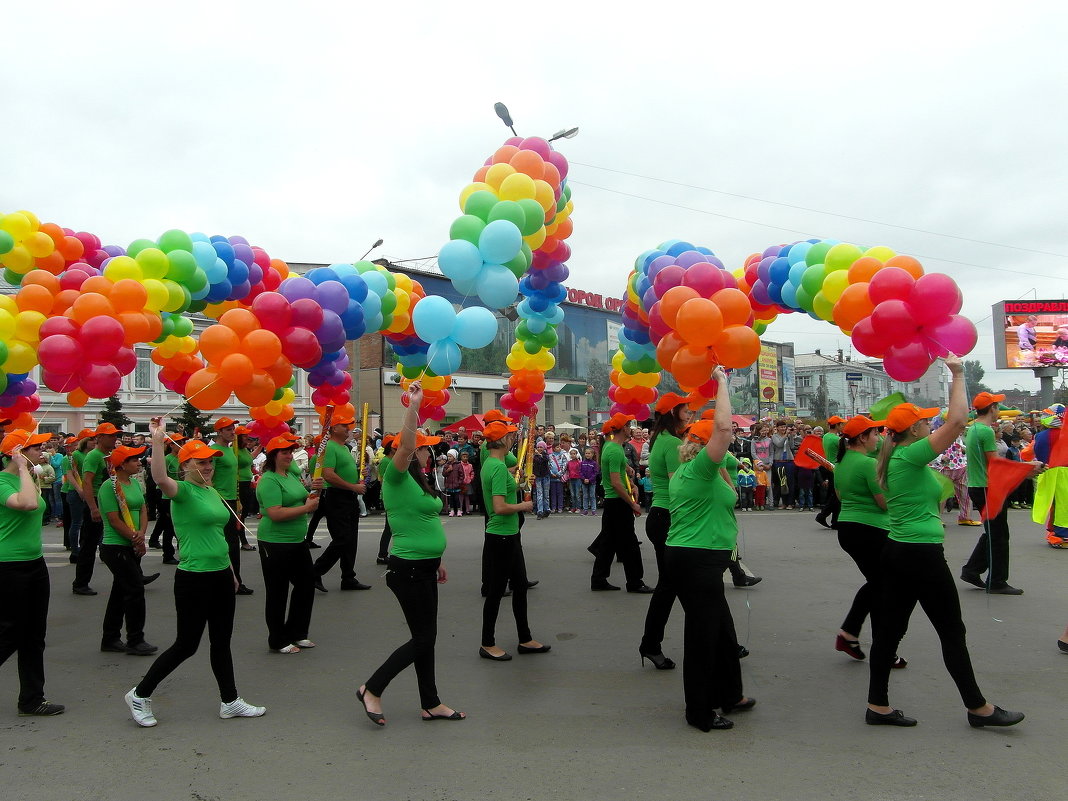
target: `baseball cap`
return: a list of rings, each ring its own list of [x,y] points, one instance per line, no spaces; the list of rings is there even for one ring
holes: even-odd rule
[[[827,419],[828,425],[834,425],[847,422],[846,419],[841,417],[837,415],[835,415]]]
[[[1003,394],[995,394],[985,391],[977,394],[972,401],[972,407],[976,409],[984,409],[994,404],[1004,400],[1006,396]]]
[[[847,420],[842,432],[848,437],[854,438],[871,429],[881,427],[888,423],[884,420],[873,420],[866,416],[862,415],[857,415]],[[835,418],[832,418],[829,422]]]
[[[106,422],[98,425],[92,435],[94,436],[105,435],[119,435],[124,433],[120,429],[116,428],[113,424]]]
[[[657,413],[664,414],[671,412],[678,405],[686,404],[692,409],[696,408],[695,403],[697,403],[693,397],[688,395],[684,396],[674,392],[667,392],[660,396],[656,403],[654,408]]]
[[[506,414],[500,410],[496,409],[490,409],[483,416],[484,423],[497,422],[501,422],[512,423],[511,418]]]
[[[213,425],[213,429],[216,431],[220,431],[221,429],[236,425],[237,421],[228,417],[220,417]]]
[[[518,427],[509,421],[498,420],[490,423],[484,427],[483,432],[487,439],[495,441],[502,439],[508,434],[518,431]]]
[[[80,430],[76,436],[76,441],[80,441],[84,439],[94,437],[95,433],[94,429],[84,428]]]
[[[382,446],[384,449],[395,448],[396,446],[397,435],[387,434],[382,439]]]
[[[204,459],[211,458],[222,455],[222,451],[209,447],[202,440],[190,440],[183,445],[180,450],[178,455],[178,459],[180,463],[184,462],[190,459]]]
[[[331,426],[338,425],[355,425],[355,419],[354,417],[342,415],[343,416],[332,418],[330,422]]]
[[[709,440],[714,429],[714,420],[703,418],[694,422],[687,426],[684,432],[688,440],[700,444],[706,444]]]
[[[603,424],[601,430],[603,434],[613,434],[626,428],[628,423],[635,420],[635,416],[622,414],[617,412],[607,421]]]
[[[9,456],[16,447],[26,448],[43,444],[51,439],[51,434],[31,434],[30,432],[20,429],[16,429],[5,435],[0,445],[0,453]]]
[[[430,447],[438,444],[442,441],[442,437],[438,436],[425,435],[418,431],[416,433],[416,448],[425,447]]]
[[[242,425],[238,425],[235,430],[235,433],[239,435],[246,435],[251,434],[251,429],[246,426]]]
[[[932,418],[940,413],[940,409],[936,407],[930,408],[922,408],[910,403],[904,403],[894,406],[886,417],[886,425],[892,430],[899,433],[904,431],[912,425],[921,420]]]
[[[275,437],[270,440],[266,446],[266,450],[268,453],[274,451],[284,449],[290,449],[296,446],[292,437],[283,434]]]
[[[117,467],[127,460],[140,455],[146,450],[145,446],[138,447],[118,446],[107,456],[108,460],[112,467]]]

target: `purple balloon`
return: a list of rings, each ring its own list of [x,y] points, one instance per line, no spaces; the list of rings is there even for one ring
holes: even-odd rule
[[[245,240],[240,237],[231,237],[231,242],[234,246],[234,254],[236,259],[239,259],[247,265],[254,262],[255,255]],[[241,241],[233,241],[236,239]]]
[[[555,151],[551,151],[546,160],[553,164],[559,172],[562,180],[567,177],[569,167],[567,160],[562,153]]]
[[[658,301],[658,297],[654,288],[651,285],[642,296],[642,302],[645,309],[648,310]]]
[[[536,272],[532,272],[529,278],[530,287],[535,290],[542,290],[546,289],[550,282],[546,275],[549,270],[541,270]]]
[[[711,256],[706,256],[705,261],[714,265],[722,269],[726,269],[724,263],[717,257],[710,255]]]
[[[339,370],[335,370],[332,374],[327,377],[327,383],[333,386],[337,386],[343,383],[345,379],[345,373]]]
[[[279,287],[278,291],[292,303],[298,300],[305,299],[317,300],[317,288],[315,284],[308,279],[301,276],[293,276],[284,280]]]
[[[674,257],[668,255],[664,255],[658,257],[651,262],[648,269],[648,277],[652,282],[661,270],[676,263]]]
[[[777,256],[767,256],[762,259],[758,266],[758,276],[760,280],[766,283],[770,282],[770,268],[776,257]]]
[[[764,250],[761,257],[779,257],[782,247],[777,245],[773,245]]]
[[[348,309],[349,295],[347,288],[338,281],[329,280],[319,284],[317,288],[318,294],[318,301],[323,308],[340,315]]]
[[[248,240],[242,236],[238,235],[234,235],[229,237],[228,239],[231,245],[241,245],[248,246],[249,244]]]
[[[687,268],[696,263],[707,261],[707,256],[696,251],[686,251],[675,258],[675,263],[684,268]]]
[[[323,310],[323,321],[320,327],[316,329],[315,334],[323,350],[335,350],[343,347],[345,342],[345,333],[343,324],[339,316],[331,311]]]
[[[772,300],[769,294],[766,286],[762,280],[759,280],[753,284],[751,291],[751,296],[759,305],[772,305]]]
[[[253,285],[260,283],[263,278],[263,272],[261,267],[255,263],[251,263],[248,268],[249,270],[249,275],[248,282]]]
[[[560,283],[567,279],[569,272],[565,264],[561,263],[554,263],[543,271],[542,274],[548,281]]]

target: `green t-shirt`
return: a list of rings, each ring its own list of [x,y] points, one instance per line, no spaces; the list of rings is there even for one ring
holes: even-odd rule
[[[177,481],[178,492],[172,499],[171,512],[180,550],[180,569],[192,572],[207,572],[223,570],[230,567],[229,552],[223,529],[231,513],[220,499],[216,490],[211,487],[203,487],[187,481]]]
[[[240,448],[237,453],[237,476],[239,481],[252,481],[252,459],[251,452],[245,448]]]
[[[874,496],[884,494],[876,479],[876,465],[873,460],[855,450],[847,450],[835,471],[835,489],[841,500],[841,510],[838,517],[840,521],[864,524],[886,530],[890,523],[888,512],[880,508],[874,500]]]
[[[6,502],[11,496],[19,493],[21,485],[20,476],[4,471],[0,471],[0,562],[20,562],[34,560],[43,557],[42,537],[42,518],[46,503],[39,495],[37,511],[20,511],[6,507]]]
[[[164,457],[167,473],[169,477],[176,481],[179,480],[180,472],[180,465],[176,454],[168,452]]]
[[[681,444],[681,439],[666,431],[661,431],[650,449],[648,471],[652,479],[653,491],[653,499],[650,507],[665,509],[669,509],[669,477],[677,468],[679,464],[678,449]]]
[[[504,464],[509,468],[514,468],[518,463],[517,455],[508,450],[505,455]],[[480,461],[483,462],[488,458],[490,458],[488,448],[484,439],[480,446]]]
[[[92,490],[93,495],[96,496],[104,480],[108,478],[108,472],[106,462],[105,464],[106,455],[96,447],[86,453],[82,467],[82,477],[84,482],[84,473],[93,473]]]
[[[442,505],[439,497],[426,493],[407,471],[399,472],[390,459],[382,473],[382,493],[388,521],[393,535],[390,551],[392,555],[403,559],[416,560],[440,558],[446,547],[446,538],[440,515]]]
[[[603,447],[601,455],[601,479],[605,499],[615,499],[620,497],[611,484],[611,473],[617,473],[625,488],[627,481],[626,467],[627,462],[623,446],[613,441],[606,441]]]
[[[493,496],[498,495],[503,497],[507,503],[513,503],[516,496],[517,485],[514,477],[504,462],[495,457],[487,457],[483,460],[480,477],[488,516],[486,531],[493,534],[504,535],[513,535],[519,531],[518,513],[499,515],[493,512]]]
[[[839,461],[837,457],[841,437],[839,433],[835,432],[826,432],[822,438],[822,445],[825,458],[834,465]],[[836,473],[835,479],[836,485],[838,480]]]
[[[669,483],[671,523],[666,542],[670,546],[734,551],[737,541],[737,526],[734,509],[738,497],[733,489],[721,478],[720,471],[725,462],[713,462],[703,447],[692,460],[679,465]]]
[[[132,543],[120,534],[111,524],[107,516],[107,512],[117,512],[121,515],[119,503],[115,493],[113,481],[109,480],[100,487],[97,495],[98,505],[103,521],[103,536],[102,543],[106,545],[122,545],[128,546]],[[134,532],[139,531],[141,510],[144,504],[144,495],[138,481],[133,480],[122,486],[133,523]]]
[[[64,455],[61,464],[61,468],[63,471],[63,481],[61,487],[61,492],[65,493],[73,490],[74,488],[70,482],[71,458],[69,455]]]
[[[309,493],[300,480],[289,473],[283,476],[273,471],[268,471],[261,476],[257,484],[256,495],[263,513],[257,532],[257,539],[275,543],[299,543],[304,540],[307,530],[307,515],[303,514],[289,520],[278,522],[272,521],[266,511],[271,507],[278,506],[290,508],[301,506],[305,503]]]
[[[887,491],[886,496],[890,521],[889,538],[900,542],[941,544],[944,540],[944,529],[939,513],[942,487],[928,464],[937,456],[926,437],[908,446],[894,448],[887,470]]]
[[[301,469],[299,465],[296,461],[292,461],[288,468],[288,473],[296,478],[302,482],[302,473]]]
[[[332,468],[339,479],[353,484],[360,483],[358,468],[351,452],[344,446],[330,439],[326,446],[323,463],[324,468]],[[331,483],[327,480],[327,484]]]
[[[74,469],[78,474],[79,478],[81,478],[85,457],[88,452],[77,450],[71,455],[71,459]]]
[[[223,499],[234,502],[237,498],[237,459],[233,447],[216,441],[209,446],[221,451],[221,455],[214,457],[214,471],[212,481],[213,485]]]
[[[731,481],[732,486],[737,487],[738,483],[738,459],[728,450],[725,454],[723,465],[726,470]]]
[[[987,461],[986,452],[997,452],[994,430],[988,425],[974,421],[965,435],[968,486],[985,488],[988,484],[987,475]]]

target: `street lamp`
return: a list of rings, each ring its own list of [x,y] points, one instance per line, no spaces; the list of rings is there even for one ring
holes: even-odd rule
[[[508,109],[503,103],[499,102],[494,104],[494,109],[497,115],[507,127],[509,127],[514,135],[518,136],[518,135],[514,128],[513,122]]]
[[[383,244],[384,240],[382,238],[378,238],[374,243],[363,255],[360,259],[361,261],[373,250],[379,247]]]
[[[579,127],[574,127],[569,129],[562,129],[551,136],[548,140],[550,143],[559,139],[573,139],[579,132]]]

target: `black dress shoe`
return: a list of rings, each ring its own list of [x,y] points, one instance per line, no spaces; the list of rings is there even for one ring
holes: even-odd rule
[[[815,521],[822,526],[829,529],[832,528],[832,525],[828,523],[825,516],[821,514],[815,517]]]
[[[355,579],[345,580],[341,581],[340,589],[344,591],[357,591],[370,590],[373,585],[364,584]]]
[[[327,593],[328,591],[322,581],[322,577],[316,577],[314,584],[315,589],[323,593]]]
[[[1064,653],[1068,653],[1068,643],[1058,639],[1057,643],[1059,650]]]
[[[481,658],[493,661],[511,661],[513,657],[511,654],[505,653],[499,656],[495,656],[491,654],[482,647],[479,647],[479,655]]]
[[[102,642],[100,648],[100,652],[123,653],[127,653],[128,651],[126,644],[120,640],[108,642]]]
[[[254,592],[252,589],[243,584],[240,584],[235,594],[242,596],[251,596]]]
[[[649,659],[657,670],[670,670],[676,668],[676,663],[661,652],[655,654],[646,652],[639,648],[639,652],[643,668],[645,659]]]
[[[165,558],[162,560],[162,564],[169,565],[176,565],[181,564],[179,560],[175,558]]]
[[[617,591],[621,589],[619,586],[612,585],[605,581],[603,582],[599,582],[591,585],[591,591]]]
[[[313,541],[310,541],[308,544],[309,549],[319,549],[322,547]]]
[[[745,575],[742,578],[733,580],[734,586],[741,588],[755,585],[762,581],[762,577]]]
[[[1024,594],[1024,590],[1006,584],[996,587],[992,587],[988,590],[988,594],[1012,595],[1016,596]]]
[[[152,645],[143,641],[135,644],[128,644],[125,650],[128,655],[146,656],[154,654],[159,650],[157,646]]]
[[[750,651],[745,646],[738,644],[738,650],[737,654],[739,659],[745,658],[750,655]]]
[[[978,573],[962,569],[960,576],[960,579],[980,589],[986,589],[986,585],[985,583]]]
[[[708,721],[702,721],[700,722],[688,720],[689,725],[693,726],[704,732],[708,732],[712,730],[727,730],[733,727],[733,721],[721,715],[713,713],[712,719]]]
[[[627,593],[651,594],[655,592],[655,589],[650,587],[643,582],[633,587],[629,586],[627,588]]]
[[[160,577],[160,573],[159,572],[146,576],[142,576],[142,580],[143,586],[147,586]]]
[[[94,596],[98,594],[95,590],[88,586],[83,587],[72,587],[73,594],[85,596]]]
[[[980,728],[988,726],[999,727],[1005,727],[1015,725],[1022,721],[1025,717],[1024,713],[1005,710],[999,707],[995,706],[994,711],[991,715],[987,716],[978,715],[968,712],[967,717],[969,725],[976,728]]]
[[[516,647],[519,654],[535,654],[546,653],[551,650],[551,646],[544,644],[538,647],[530,647],[520,644]]]
[[[527,589],[530,589],[536,586],[540,583],[540,580],[528,580],[527,585]]]
[[[889,713],[883,714],[867,709],[865,715],[865,722],[869,725],[884,725],[904,727],[912,727],[917,725],[917,720],[912,718],[906,717],[901,711],[896,709]]]
[[[388,557],[376,557],[376,565],[388,565]]]
[[[725,705],[723,708],[723,714],[729,714],[736,711],[744,711],[752,709],[757,703],[756,699],[752,697],[748,697],[745,701],[732,705]]]

